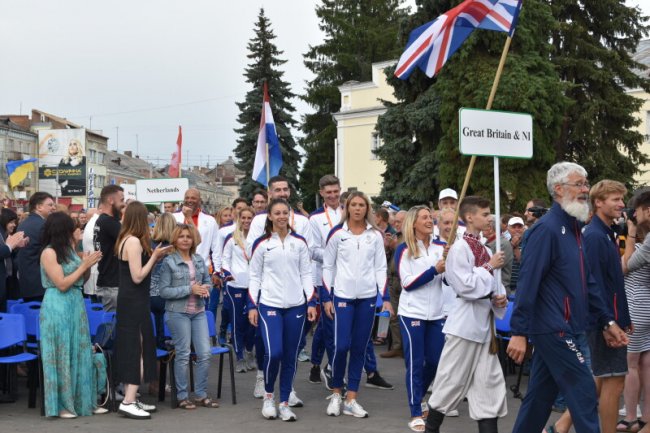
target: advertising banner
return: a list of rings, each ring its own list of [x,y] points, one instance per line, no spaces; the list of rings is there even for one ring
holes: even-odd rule
[[[87,186],[85,129],[62,129],[60,130],[39,130],[39,189],[60,197],[87,196]]]

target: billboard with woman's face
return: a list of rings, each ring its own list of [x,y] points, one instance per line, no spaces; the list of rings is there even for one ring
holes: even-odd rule
[[[57,195],[57,180],[58,182],[58,196],[85,196],[87,191],[86,184],[87,179],[85,150],[85,129],[60,129],[56,130],[39,130],[39,189]]]

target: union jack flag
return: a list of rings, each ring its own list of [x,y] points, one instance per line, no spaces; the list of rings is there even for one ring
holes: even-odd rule
[[[476,28],[504,32],[508,32],[511,37],[514,32],[523,0],[466,0],[460,4],[434,20],[417,28],[411,32],[406,49],[400,58],[395,71],[395,76],[401,79],[407,79],[417,66],[428,76],[432,77],[439,71],[447,60],[462,44]]]

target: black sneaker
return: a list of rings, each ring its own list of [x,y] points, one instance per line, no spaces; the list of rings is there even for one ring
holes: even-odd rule
[[[365,386],[371,388],[390,390],[394,389],[394,386],[385,381],[379,374],[377,371],[372,376],[368,376]]]
[[[309,376],[309,382],[315,384],[322,383],[322,381],[320,375],[320,367],[314,364],[311,368]]]
[[[331,371],[327,365],[326,367],[322,369],[320,373],[322,381],[327,389],[331,391],[333,389],[332,386],[332,375]]]

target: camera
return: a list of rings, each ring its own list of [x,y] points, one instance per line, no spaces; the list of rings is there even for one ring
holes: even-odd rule
[[[533,217],[537,219],[541,218],[548,210],[548,208],[545,208],[541,206],[535,206],[527,209],[528,213],[529,211]]]

